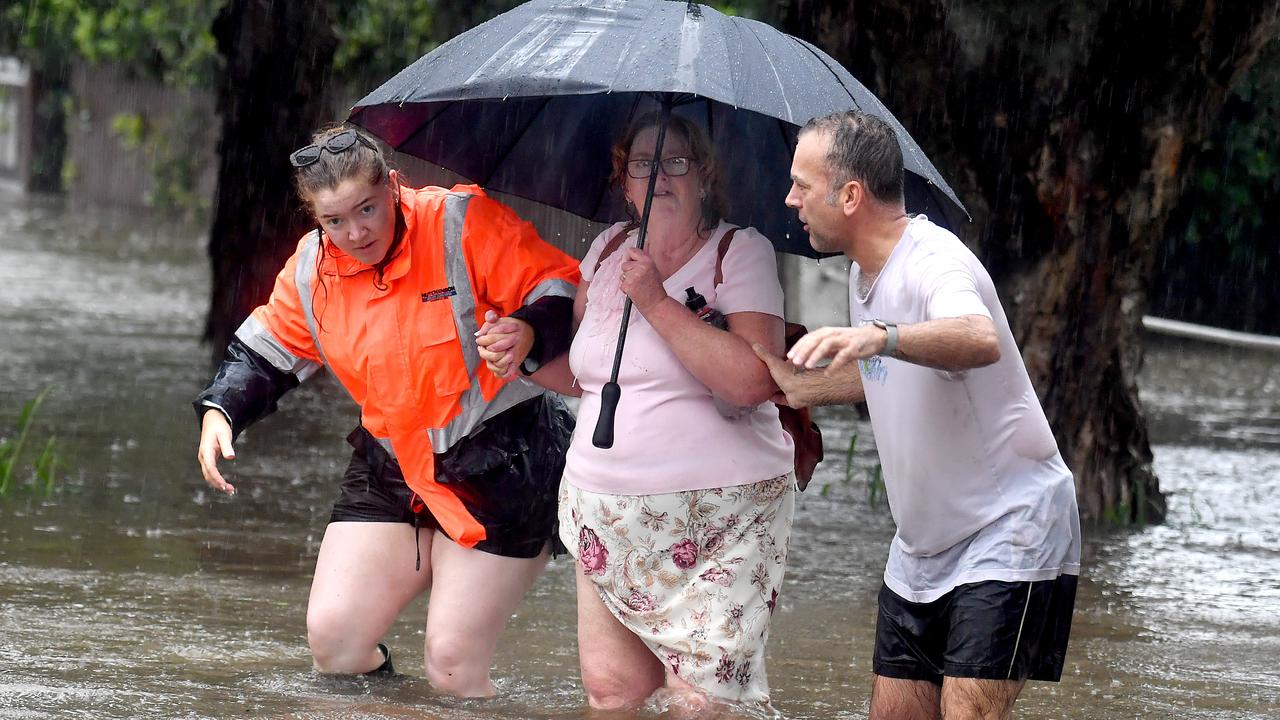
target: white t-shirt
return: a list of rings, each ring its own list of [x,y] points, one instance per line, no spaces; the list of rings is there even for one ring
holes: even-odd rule
[[[627,495],[654,494],[747,484],[783,475],[793,469],[793,442],[781,426],[775,405],[767,401],[738,418],[727,419],[717,410],[710,390],[686,369],[657,331],[633,307],[618,378],[622,396],[615,414],[614,445],[606,450],[591,443],[600,409],[600,392],[611,372],[625,295],[620,291],[619,280],[626,247],[634,246],[635,232],[596,268],[598,258],[610,239],[625,227],[621,222],[598,235],[581,264],[583,281],[588,281],[586,310],[569,352],[570,366],[582,391],[575,430],[566,460],[565,479],[576,487],[594,492]],[[749,311],[783,317],[783,298],[772,244],[755,229],[739,229],[722,261],[723,284],[713,287],[718,244],[730,225],[722,222],[698,252],[663,283],[668,295],[684,303],[687,287],[692,287],[724,315]]]
[[[1064,463],[1024,365],[990,277],[973,253],[953,234],[920,216],[913,218],[865,298],[858,297],[858,264],[851,267],[850,297],[851,323],[858,325],[880,319],[902,325],[967,315],[991,317],[997,332],[1002,357],[991,365],[953,374],[887,357],[873,357],[859,363],[891,510],[897,525],[885,573],[885,585],[908,601],[931,602],[960,584],[989,580],[1018,581],[1041,580],[1079,572],[1079,521],[1072,475]]]

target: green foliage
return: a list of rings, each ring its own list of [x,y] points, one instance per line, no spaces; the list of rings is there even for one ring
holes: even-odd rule
[[[1273,40],[1224,103],[1221,118],[1197,156],[1185,191],[1166,229],[1165,241],[1159,255],[1150,297],[1154,314],[1247,331],[1280,334],[1280,285],[1274,280],[1280,248],[1280,40]]]
[[[740,0],[737,2],[716,2],[708,3],[722,13],[726,15],[737,16],[755,19],[760,19],[763,13],[763,7],[764,3],[756,0]]]
[[[53,62],[66,63],[72,54],[92,62],[117,61],[149,73],[171,84],[190,87],[207,85],[217,72],[219,57],[211,31],[212,21],[226,0],[170,0],[162,3],[151,0],[24,0],[0,11],[0,51],[16,52],[40,68]]]
[[[73,33],[75,25],[74,0],[21,0],[0,9],[0,54],[14,54],[26,60],[39,70],[58,65],[65,65],[74,49]]]
[[[204,170],[202,156],[189,150],[203,143],[203,127],[195,116],[180,119],[167,133],[157,133],[151,141],[153,184],[146,199],[150,206],[180,211],[189,221],[202,216],[212,207],[211,198],[198,187],[200,175]],[[194,115],[199,112],[191,107],[187,114]]]
[[[333,28],[339,44],[334,57],[333,70],[336,78],[369,89],[387,79],[445,41],[519,4],[522,0],[475,0],[465,3],[442,3],[437,0],[359,0],[361,1],[333,3]]]
[[[147,130],[145,120],[139,113],[121,113],[112,118],[111,127],[112,133],[118,137],[123,147],[129,150],[136,150],[142,147],[147,138]]]
[[[0,6],[0,54],[13,54],[25,59],[44,80],[35,113],[49,129],[47,137],[37,138],[31,173],[47,191],[66,188],[76,172],[65,155],[66,135],[61,126],[71,114],[65,109],[70,101],[69,74],[73,62],[80,58],[92,63],[113,61],[173,86],[190,88],[211,86],[221,65],[212,31],[212,22],[226,0],[32,0],[22,0]],[[137,139],[140,128],[112,127],[118,134]]]
[[[0,497],[7,496],[16,485],[14,481],[14,472],[20,465],[22,453],[28,441],[35,416],[51,388],[46,387],[36,397],[24,404],[19,414],[16,427],[16,437],[0,439]],[[56,437],[50,437],[45,443],[41,452],[31,466],[33,481],[39,481],[38,489],[47,494],[52,491],[55,481],[58,467],[63,464],[56,451]]]
[[[340,44],[334,54],[334,71],[339,75],[385,80],[448,38],[440,36],[435,30],[439,4],[433,0],[364,0],[360,2],[338,3],[333,27]]]
[[[1232,248],[1250,244],[1265,224],[1263,210],[1267,201],[1280,199],[1280,42],[1273,42],[1269,51],[1244,79],[1224,109],[1224,116],[1217,133],[1205,145],[1211,156],[1193,176],[1190,196],[1199,201],[1188,229],[1187,241],[1193,243],[1209,238],[1226,241]]]

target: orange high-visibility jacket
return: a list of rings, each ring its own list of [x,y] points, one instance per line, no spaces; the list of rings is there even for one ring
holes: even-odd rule
[[[362,407],[362,425],[396,458],[408,484],[452,539],[469,548],[485,538],[485,531],[446,484],[435,482],[434,454],[445,451],[485,419],[544,391],[526,380],[503,381],[482,367],[473,338],[489,309],[504,317],[545,295],[573,296],[579,277],[576,261],[541,240],[532,225],[475,186],[457,186],[450,190],[436,187],[402,188],[400,201],[405,223],[405,238],[384,270],[379,288],[372,270],[326,242],[322,250],[315,231],[304,237],[278,277],[269,301],[253,311],[236,336],[277,367],[304,379],[324,364]]]

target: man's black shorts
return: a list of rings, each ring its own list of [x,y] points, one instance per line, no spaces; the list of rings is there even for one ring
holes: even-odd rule
[[[574,420],[562,401],[548,393],[516,405],[485,422],[484,427],[435,458],[437,482],[446,483],[463,502],[469,513],[486,529],[486,538],[474,546],[479,550],[508,557],[531,558],[541,554],[550,540],[557,550],[556,525],[558,490]],[[398,464],[363,427],[357,427],[347,438],[355,450],[329,521],[404,522],[420,527],[442,529],[426,507],[415,513],[412,508],[413,491],[408,487]]]
[[[986,581],[958,586],[936,601],[921,604],[905,600],[885,586],[880,589],[873,668],[877,675],[891,678],[928,681],[940,685],[944,676],[961,678],[1059,681],[1064,666],[1078,577],[1064,574],[1052,580],[1029,582]]]

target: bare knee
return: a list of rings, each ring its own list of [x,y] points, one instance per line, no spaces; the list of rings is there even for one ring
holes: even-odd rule
[[[318,672],[330,674],[352,674],[370,671],[370,647],[350,636],[348,620],[340,612],[314,605],[308,609],[307,620],[308,643],[312,653],[314,666]]]
[[[589,644],[580,645],[580,667],[582,683],[591,707],[604,710],[616,710],[637,706],[666,684],[666,672],[661,662],[644,648],[642,652],[628,653],[617,647],[606,649],[593,647]]]
[[[453,635],[440,635],[427,638],[424,665],[424,671],[431,684],[439,691],[461,697],[486,697],[496,694],[489,675],[491,654],[483,652],[464,638]]]
[[[603,710],[618,710],[637,706],[662,686],[663,682],[660,672],[655,682],[652,674],[643,672],[624,674],[603,669],[591,669],[584,667],[582,671],[582,683],[587,695],[589,704],[593,708]]]

